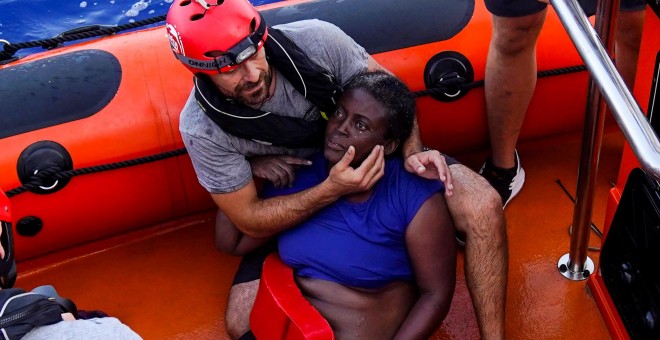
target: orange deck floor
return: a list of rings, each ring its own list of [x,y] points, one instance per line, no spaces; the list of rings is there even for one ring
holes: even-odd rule
[[[60,294],[75,301],[80,309],[97,309],[119,318],[146,339],[225,339],[224,312],[226,297],[238,259],[215,251],[212,221],[214,212],[205,214],[193,216],[165,225],[155,226],[133,234],[51,255],[45,258],[19,263],[19,276],[16,286],[28,289],[44,284],[53,284]],[[575,192],[580,136],[567,136],[558,138],[521,143],[519,149],[527,180],[521,193],[506,209],[510,261],[509,268],[506,323],[507,339],[606,339],[610,337],[585,281],[577,282],[565,279],[556,269],[558,259],[569,250],[568,228],[572,221],[572,203],[557,183],[559,179],[571,193]],[[463,255],[461,250],[459,258],[457,285],[451,310],[441,327],[435,333],[432,339],[477,339],[478,331],[463,273]],[[593,222],[602,230],[609,184],[616,178],[623,139],[618,132],[607,132],[604,139]],[[464,163],[477,168],[484,154],[473,154],[460,158]],[[601,242],[592,232],[590,245],[598,247]],[[597,263],[598,252],[590,252],[589,256]]]

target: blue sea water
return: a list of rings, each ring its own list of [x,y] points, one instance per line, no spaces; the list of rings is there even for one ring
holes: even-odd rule
[[[90,25],[120,25],[142,20],[166,14],[173,0],[17,0],[0,0],[0,39],[11,43],[15,43],[50,38],[70,29]],[[252,0],[251,2],[256,5],[275,2],[280,0]],[[30,51],[19,51],[18,55],[24,55]]]

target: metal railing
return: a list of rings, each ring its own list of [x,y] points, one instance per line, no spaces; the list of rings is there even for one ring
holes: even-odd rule
[[[596,181],[604,121],[604,111],[601,96],[607,103],[615,119],[629,143],[641,166],[653,177],[660,180],[660,143],[646,118],[616,69],[604,45],[608,46],[614,25],[610,25],[618,10],[618,0],[599,0],[595,28],[591,26],[585,14],[576,0],[549,0],[577,49],[591,75],[579,172],[573,221],[570,252],[560,259],[558,265],[560,272],[569,279],[581,280],[589,276],[593,269],[593,263],[587,256],[588,243]]]

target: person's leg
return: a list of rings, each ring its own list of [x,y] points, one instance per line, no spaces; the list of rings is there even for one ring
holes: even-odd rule
[[[249,318],[256,296],[258,289],[260,280],[258,279],[252,281],[236,284],[232,286],[229,293],[225,318],[226,330],[232,339],[238,339],[250,331]]]
[[[619,13],[615,37],[615,55],[616,65],[620,73],[628,88],[632,90],[634,84],[636,69],[638,58],[645,12],[644,10],[638,10],[634,11],[622,11]]]
[[[483,177],[461,164],[451,164],[450,168],[454,185],[454,194],[447,198],[447,203],[457,230],[465,235],[465,274],[468,287],[473,303],[482,339],[504,339],[504,330],[508,261],[506,228],[501,199],[498,194]]]
[[[485,74],[485,91],[488,126],[492,151],[492,163],[497,167],[507,169],[515,166],[514,151],[523,121],[536,84],[536,42],[544,22],[547,10],[530,15],[519,17],[503,17],[492,15],[493,31],[487,59]]]
[[[276,251],[276,241],[273,241],[245,255],[242,259],[236,273],[229,293],[225,315],[225,320],[226,330],[232,339],[253,339],[254,337],[250,331],[249,318],[255,300],[259,285],[264,260],[271,252]]]
[[[525,179],[525,173],[520,163],[516,150],[516,146],[522,124],[536,84],[536,43],[546,15],[546,7],[525,9],[525,13],[534,13],[510,17],[493,14],[493,31],[487,59],[485,74],[485,94],[489,135],[492,154],[479,171],[497,191],[501,198],[504,207],[521,190]],[[488,8],[494,13],[499,13],[492,8]]]

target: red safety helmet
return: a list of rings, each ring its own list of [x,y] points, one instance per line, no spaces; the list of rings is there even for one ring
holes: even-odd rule
[[[256,54],[263,45],[267,37],[267,29],[265,21],[258,11],[246,0],[175,0],[168,12],[166,22],[169,41],[175,56],[180,61],[193,73],[215,74],[229,71]]]

